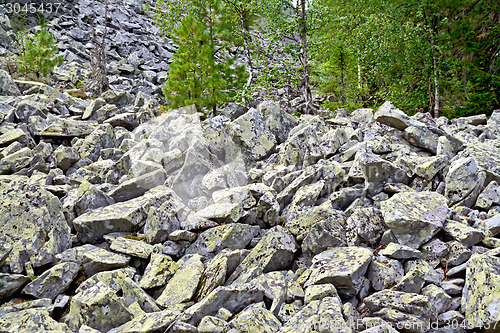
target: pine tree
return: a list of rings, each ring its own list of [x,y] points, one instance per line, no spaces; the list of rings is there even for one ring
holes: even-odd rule
[[[173,39],[178,47],[173,59],[166,84],[163,91],[167,100],[171,102],[169,109],[194,104],[199,109],[206,107],[215,113],[217,106],[230,100],[236,95],[236,89],[242,86],[245,76],[244,70],[240,67],[235,67],[231,58],[226,57],[224,62],[217,62],[215,58],[216,53],[214,40],[211,35],[211,30],[191,14],[182,19],[174,34]]]
[[[21,32],[21,40],[20,44],[21,48],[21,52],[18,57],[19,71],[24,74],[35,73],[37,79],[41,76],[45,76],[53,72],[55,66],[62,64],[63,60],[63,56],[55,56],[59,51],[52,34],[47,29],[47,24],[42,14],[40,17],[40,30],[33,35],[24,35],[23,37]]]

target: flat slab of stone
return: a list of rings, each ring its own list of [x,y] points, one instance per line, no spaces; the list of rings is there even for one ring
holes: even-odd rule
[[[72,262],[63,262],[52,267],[26,286],[23,290],[23,293],[31,295],[37,298],[48,298],[53,299],[58,295],[66,290],[78,273],[80,266],[79,264]]]
[[[113,251],[122,253],[128,255],[137,257],[145,259],[149,258],[153,250],[153,245],[148,244],[144,242],[139,241],[122,237],[118,237],[113,240],[110,247]]]

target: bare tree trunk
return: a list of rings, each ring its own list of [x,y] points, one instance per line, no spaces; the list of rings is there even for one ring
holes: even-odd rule
[[[301,45],[301,58],[303,67],[301,84],[303,91],[303,95],[305,103],[305,108],[304,113],[309,114],[312,110],[312,94],[309,81],[310,80],[309,69],[309,62],[307,50],[307,25],[306,4],[306,0],[300,0],[300,12],[299,33]]]
[[[435,88],[434,99],[434,117],[437,118],[439,117],[440,102],[439,83],[439,73],[437,56],[434,53],[433,57],[434,77],[434,84]]]
[[[465,66],[462,67],[463,88],[466,99],[469,100],[470,98],[467,89],[467,71]]]
[[[343,46],[341,46],[340,55],[340,60],[341,74],[340,78],[341,84],[341,102],[342,106],[345,106],[346,100],[345,95],[345,91],[344,72],[344,55]]]
[[[361,66],[359,62],[359,58],[358,60],[358,88],[361,89],[362,87],[362,71]]]

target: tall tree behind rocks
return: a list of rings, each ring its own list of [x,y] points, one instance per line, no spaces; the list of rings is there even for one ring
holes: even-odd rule
[[[232,31],[242,23],[235,15],[235,11],[228,10],[228,3],[221,0],[185,0],[172,2],[168,0],[158,0],[154,6],[147,4],[146,9],[152,16],[155,24],[163,35],[172,37],[179,48],[174,60],[164,91],[173,108],[194,103],[199,107],[206,107],[215,114],[217,107],[235,98],[237,92],[243,86],[246,76],[243,66],[236,66],[231,55],[232,49],[241,40]],[[194,83],[192,77],[197,77]]]

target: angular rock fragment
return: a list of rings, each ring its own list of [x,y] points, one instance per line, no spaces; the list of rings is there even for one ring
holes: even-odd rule
[[[283,227],[278,226],[268,230],[264,236],[246,257],[229,279],[227,283],[234,283],[237,279],[239,283],[247,282],[252,278],[260,274],[271,271],[284,269],[292,262],[294,254],[297,250],[297,245],[293,236]]]
[[[131,239],[124,238],[122,237],[118,237],[112,241],[110,248],[115,252],[119,252],[124,254],[141,258],[148,259],[151,254],[153,250],[153,246],[144,242],[139,241]]]
[[[281,327],[280,321],[268,310],[266,308],[263,303],[260,303],[251,305],[239,313],[237,317],[229,322],[229,325],[234,329],[239,332],[246,331],[258,333],[273,333],[278,332]]]
[[[482,254],[474,254],[469,260],[467,264],[466,279],[461,300],[461,309],[465,315],[464,323],[468,329],[480,328],[486,326],[495,327],[499,328],[500,314],[499,310],[500,288],[500,257],[488,253]]]
[[[358,247],[340,247],[325,251],[315,256],[312,261],[311,274],[307,282],[308,285],[330,283],[334,285],[340,294],[347,297],[354,296],[359,292],[363,280],[362,278],[366,272],[373,257],[372,253],[369,249]]]
[[[116,295],[114,291],[101,282],[98,282],[96,285],[77,294],[71,300],[69,313],[67,317],[67,323],[74,332],[82,325],[86,325],[95,329],[106,332],[127,322],[132,319],[132,315],[126,307],[122,300]]]
[[[0,273],[0,299],[7,298],[14,294],[18,291],[31,280],[29,277],[23,275],[17,274]]]
[[[43,308],[37,308],[8,313],[0,317],[0,331],[5,332],[68,332],[72,332],[66,324],[58,322],[52,318],[50,313],[49,308],[41,307]]]
[[[233,313],[238,313],[247,306],[251,304],[261,302],[264,296],[264,290],[246,283],[238,286],[231,286],[219,287],[214,290],[202,300],[189,308],[185,311],[185,315],[191,319],[187,322],[195,325],[199,323],[202,318],[209,315],[213,316],[218,313],[219,309],[224,308]]]
[[[471,247],[481,241],[485,236],[483,232],[467,225],[466,224],[450,220],[446,222],[444,227],[444,231],[450,236],[464,245]]]
[[[400,282],[400,281],[404,275],[404,269],[402,264],[397,260],[387,258],[383,256],[377,255],[369,266],[367,276],[370,281],[373,288],[378,291],[382,290],[395,285]]]
[[[2,231],[0,238],[3,244],[7,244],[12,248],[8,257],[10,267],[13,273],[21,273],[24,269],[24,264],[29,261],[36,267],[53,262],[56,254],[62,252],[71,246],[70,229],[63,215],[61,204],[58,198],[35,183],[31,183],[24,178],[16,176],[8,177],[11,182],[0,184],[0,227]]]
[[[287,333],[320,332],[350,332],[350,330],[342,315],[342,305],[341,300],[337,297],[326,297],[321,300],[312,301],[305,306],[291,317],[283,326],[280,332]]]
[[[155,302],[162,307],[166,308],[177,305],[177,304],[190,301],[194,295],[199,283],[202,273],[204,269],[204,265],[201,261],[201,256],[196,254],[195,254],[181,266],[167,284],[161,295]]]
[[[156,253],[152,253],[150,261],[144,272],[142,279],[140,280],[139,285],[141,288],[148,289],[162,286],[166,284],[170,278],[174,275],[178,268],[178,264],[173,261],[169,256]]]
[[[187,253],[197,253],[201,255],[205,255],[209,253],[217,253],[226,248],[232,250],[241,249],[245,248],[258,233],[260,229],[258,226],[252,226],[244,224],[233,223],[231,224],[218,226],[207,230],[200,234],[195,242],[188,248]]]
[[[244,214],[244,210],[242,208],[240,204],[234,203],[236,204],[228,203],[223,203],[221,204],[213,204],[208,206],[200,211],[196,212],[196,215],[203,218],[213,220],[217,222],[226,223],[237,223]]]
[[[31,295],[37,298],[47,298],[54,299],[56,296],[65,291],[76,276],[80,268],[79,264],[72,262],[63,262],[53,267],[46,271],[35,280],[24,287],[23,293]]]
[[[447,202],[446,198],[436,192],[403,192],[395,194],[392,198],[381,203],[381,209],[385,222],[391,230],[401,245],[406,245],[415,248],[428,241],[442,228],[444,223],[451,213],[447,206]]]
[[[118,327],[112,329],[107,332],[110,333],[141,333],[164,332],[174,321],[178,317],[179,313],[171,311],[166,310],[158,312],[146,313],[136,316],[131,320],[124,324]]]

